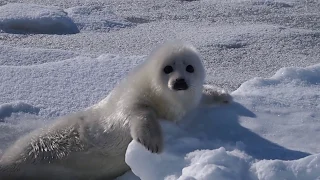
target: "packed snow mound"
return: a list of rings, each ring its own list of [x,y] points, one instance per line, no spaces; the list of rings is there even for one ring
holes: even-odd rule
[[[256,174],[257,178],[260,180],[274,180],[278,179],[299,180],[316,180],[320,179],[320,154],[316,154],[300,159],[291,161],[269,160],[265,160],[259,161],[255,163],[251,166],[251,171]]]
[[[21,3],[9,3],[0,7],[0,30],[9,33],[23,33],[46,34],[74,34],[79,32],[79,31],[75,23],[68,17],[66,12],[61,9],[56,7],[37,5],[33,4]]]
[[[189,153],[165,152],[159,155],[152,154],[146,150],[143,146],[136,142],[132,142],[128,148],[126,159],[132,169],[133,173],[142,179],[164,180],[210,180],[214,179],[225,180],[237,180],[248,179],[248,168],[253,158],[238,150],[228,151],[223,147],[211,150],[195,150]],[[187,138],[184,143],[188,143]],[[193,143],[196,141],[192,141],[189,143]],[[134,168],[130,165],[134,164]]]
[[[289,81],[300,82],[309,84],[313,84],[315,85],[320,84],[320,64],[312,66],[305,68],[299,68],[295,67],[289,68],[283,68],[278,71],[272,78],[273,79],[278,79],[282,81]]]
[[[100,32],[108,31],[112,29],[116,29],[128,27],[132,26],[132,23],[131,23],[117,15],[108,9],[109,8],[98,6],[78,6],[76,7],[71,7],[71,8],[65,10],[69,13],[68,14],[74,21],[77,25],[80,30],[85,31],[102,31]]]
[[[22,112],[27,113],[34,114],[38,114],[40,110],[40,108],[36,107],[26,103],[22,102],[12,102],[14,103],[10,103],[0,104],[0,121],[3,121],[4,119],[5,118],[11,116],[12,113]]]
[[[320,64],[303,68],[283,68],[270,78],[255,78],[242,84],[236,91],[232,92],[235,102],[231,105],[214,108],[200,108],[188,114],[179,125],[166,122],[161,123],[165,139],[165,145],[164,152],[160,154],[152,154],[137,142],[133,141],[129,144],[126,155],[126,161],[134,174],[142,179],[191,180],[210,180],[214,179],[225,180],[272,180],[276,179],[309,180],[320,178],[320,150],[316,142],[320,141],[318,134],[320,127],[318,119],[320,115],[320,86],[319,82],[320,76]],[[309,141],[307,149],[294,145]],[[310,152],[317,153],[311,156]],[[131,173],[132,179],[136,177]],[[128,172],[125,177],[130,177]],[[281,142],[281,146],[275,142]],[[309,133],[305,133],[307,128]],[[270,134],[265,135],[265,131]],[[287,132],[295,132],[290,134]]]
[[[225,180],[266,180],[283,179],[298,180],[302,179],[307,180],[313,180],[320,177],[320,168],[318,165],[320,162],[320,154],[311,155],[301,159],[289,161],[277,160],[259,160],[252,157],[245,153],[242,149],[243,144],[239,142],[237,147],[232,150],[222,147],[215,149],[209,149],[195,150],[189,153],[182,153],[178,151],[167,150],[163,153],[159,155],[152,154],[137,142],[134,141],[129,145],[126,157],[127,163],[131,166],[133,173],[142,179],[149,179],[160,180],[164,179],[169,180],[210,180],[214,179]],[[185,138],[184,143],[195,144],[196,147],[199,140]],[[126,177],[127,179],[136,178],[132,173],[130,177],[128,172]],[[173,146],[174,142],[169,145]]]
[[[255,78],[244,83],[232,94],[238,96],[244,96],[251,97],[246,100],[251,99],[252,104],[258,106],[257,103],[262,104],[269,106],[270,112],[277,112],[280,114],[284,114],[285,112],[280,113],[279,107],[286,107],[295,108],[297,112],[304,111],[307,109],[315,110],[320,108],[319,104],[320,100],[320,91],[316,90],[320,88],[320,63],[306,68],[296,68],[298,67],[283,68],[276,72],[276,74],[270,78],[266,79],[262,78]],[[264,100],[259,103],[258,99]],[[276,91],[273,89],[277,89]],[[255,107],[256,109],[259,107]]]

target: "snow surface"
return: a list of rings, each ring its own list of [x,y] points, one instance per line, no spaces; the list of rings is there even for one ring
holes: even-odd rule
[[[0,30],[5,32],[18,33],[30,33],[53,34],[69,34],[78,33],[79,31],[77,27],[72,20],[68,17],[66,12],[59,8],[36,5],[31,4],[19,3],[10,3],[0,7]]]
[[[102,32],[118,28],[123,28],[131,26],[133,24],[128,21],[118,16],[108,9],[109,8],[98,6],[80,6],[76,7],[72,7],[68,9],[66,9],[66,12],[68,12],[68,16],[72,18],[77,25],[80,30],[85,31],[98,31]]]
[[[224,87],[231,92],[235,101],[232,105],[208,109],[198,109],[187,116],[181,124],[175,125],[168,123],[162,123],[166,137],[165,150],[161,155],[151,154],[134,141],[130,144],[127,154],[128,164],[132,166],[134,173],[128,172],[118,179],[140,179],[133,174],[139,175],[141,179],[250,179],[302,179],[309,180],[320,179],[319,161],[320,101],[319,69],[320,57],[320,0],[207,0],[194,1],[156,0],[110,0],[106,1],[94,0],[0,0],[0,154],[18,138],[36,128],[46,125],[59,116],[83,109],[96,103],[103,99],[113,87],[157,45],[167,40],[180,39],[194,44],[201,53],[207,73],[206,83]],[[13,23],[13,27],[8,28]]]

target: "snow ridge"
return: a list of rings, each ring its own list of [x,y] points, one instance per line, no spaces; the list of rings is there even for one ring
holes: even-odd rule
[[[26,103],[22,102],[12,102],[14,103],[9,103],[1,104],[0,107],[0,121],[2,121],[5,119],[3,118],[9,117],[14,113],[21,112],[33,114],[38,114],[40,110],[40,108],[36,107]]]
[[[0,30],[10,33],[17,33],[48,34],[74,34],[79,32],[78,28],[62,9],[55,7],[44,6],[32,4],[22,3],[7,3],[9,4],[0,7]]]

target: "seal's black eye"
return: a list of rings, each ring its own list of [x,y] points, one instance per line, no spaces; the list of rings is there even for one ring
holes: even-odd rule
[[[164,66],[166,67],[162,70],[167,74],[171,74],[169,73],[173,72],[173,67],[171,66]]]
[[[188,65],[186,68],[186,71],[190,73],[193,73],[194,71],[194,69],[192,65]]]

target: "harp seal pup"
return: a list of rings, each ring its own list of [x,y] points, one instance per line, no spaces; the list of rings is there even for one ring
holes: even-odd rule
[[[100,102],[80,112],[60,118],[50,125],[34,131],[19,139],[5,152],[0,161],[0,179],[93,179],[113,179],[123,174],[131,168],[125,163],[125,155],[128,144],[133,140],[140,142],[145,148],[154,153],[160,153],[163,149],[163,138],[159,120],[163,119],[177,123],[187,112],[200,105],[208,105],[228,103],[232,100],[230,95],[223,91],[218,91],[210,86],[204,86],[205,71],[199,55],[195,48],[184,43],[165,43],[153,51],[146,61],[136,68],[110,92],[108,96]]]

